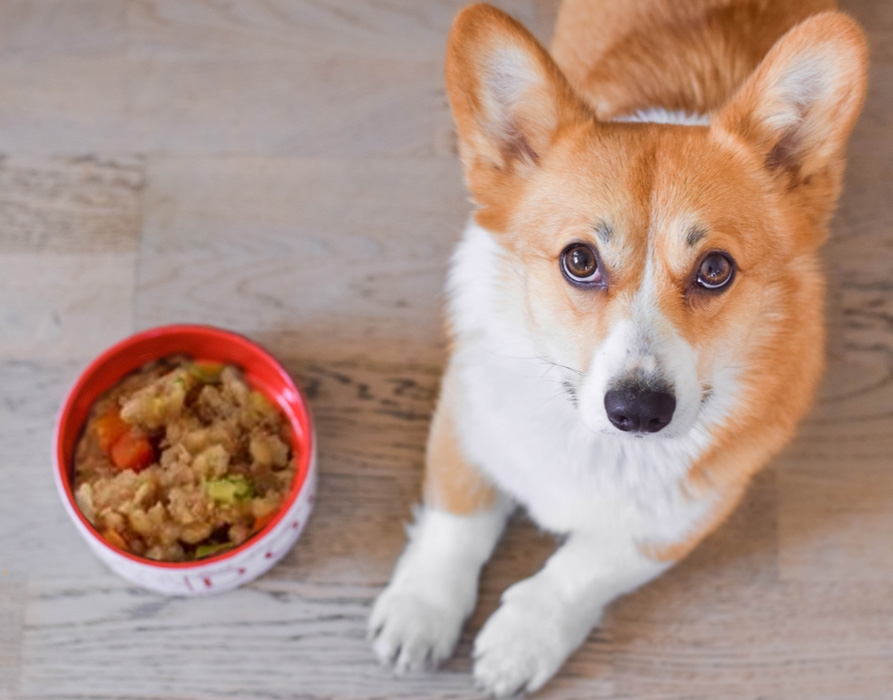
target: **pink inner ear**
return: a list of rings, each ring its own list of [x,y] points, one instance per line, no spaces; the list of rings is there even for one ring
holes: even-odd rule
[[[808,156],[809,144],[818,144],[828,140],[836,125],[830,121],[833,103],[841,98],[834,93],[840,89],[838,71],[831,56],[818,53],[795,58],[793,65],[787,66],[775,85],[776,97],[782,108],[766,120],[770,128],[777,130],[777,141],[765,157],[765,166],[772,170],[785,170],[795,175]]]
[[[550,95],[539,90],[544,78],[532,59],[518,47],[503,47],[493,52],[488,61],[481,86],[485,93],[483,101],[487,106],[486,115],[487,123],[486,130],[497,143],[498,149],[505,160],[526,160],[535,164],[539,157],[537,149],[532,142],[536,132],[552,125],[539,125],[530,122],[546,116],[547,112],[555,110],[552,105],[534,104],[539,101],[552,99]]]
[[[514,122],[510,122],[501,136],[501,151],[505,160],[527,160],[532,163],[536,163],[540,157],[517,127]]]
[[[717,119],[729,129],[745,137],[762,152],[766,169],[787,173],[798,179],[805,179],[838,160],[862,103],[865,85],[865,44],[860,31],[852,20],[835,12],[818,14],[796,26],[777,42],[754,73]]]
[[[766,167],[771,170],[787,170],[795,173],[801,164],[797,157],[801,143],[798,133],[794,130],[790,130],[781,137],[767,155],[764,162]]]

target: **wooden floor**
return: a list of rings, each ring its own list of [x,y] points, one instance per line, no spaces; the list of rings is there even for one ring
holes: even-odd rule
[[[423,446],[445,350],[440,313],[445,265],[468,210],[441,75],[445,33],[462,0],[0,0],[0,698],[474,698],[469,675],[469,642],[508,584],[536,570],[555,544],[523,521],[514,524],[484,576],[481,602],[453,660],[439,673],[396,680],[377,666],[364,638],[365,617],[404,543],[403,525],[419,492]],[[792,446],[760,477],[734,518],[676,570],[611,607],[606,621],[539,697],[655,699],[788,698],[820,699],[893,698],[893,57],[893,11],[888,0],[844,0],[843,5],[867,26],[873,48],[870,99],[851,144],[847,184],[826,257],[832,279],[830,365],[823,396]],[[306,534],[281,565],[246,589],[203,600],[167,599],[127,585],[96,561],[62,512],[51,478],[50,445],[54,413],[75,375],[100,349],[138,329],[175,321],[212,323],[248,334],[280,356],[312,396],[320,437],[321,495]],[[542,38],[550,36],[556,0],[502,2]]]

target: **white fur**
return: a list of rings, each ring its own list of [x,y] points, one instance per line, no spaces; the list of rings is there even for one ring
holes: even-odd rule
[[[777,80],[776,101],[766,106],[771,109],[763,118],[770,129],[781,132],[798,127],[811,108],[833,95],[839,79],[840,72],[837,66],[838,57],[833,54],[818,53],[802,56],[785,70]]]
[[[677,401],[676,409],[671,423],[655,439],[663,441],[670,437],[684,436],[690,432],[701,405],[702,392],[697,373],[697,351],[684,341],[658,310],[655,266],[652,248],[649,252],[642,283],[632,302],[629,317],[619,320],[610,331],[606,339],[594,352],[590,370],[578,391],[581,419],[594,431],[615,435],[618,431],[611,424],[604,409],[604,397],[614,383],[636,370],[649,378],[660,377],[669,382]]]
[[[523,274],[490,233],[471,222],[455,254],[449,280],[451,318],[460,341],[450,369],[458,379],[460,405],[455,419],[467,457],[543,527],[569,537],[538,574],[507,589],[500,607],[483,628],[475,644],[475,679],[482,689],[499,697],[542,686],[585,638],[609,602],[660,574],[668,565],[648,559],[640,550],[640,543],[674,542],[683,539],[711,509],[711,499],[691,500],[682,487],[682,479],[709,442],[709,427],[722,419],[736,392],[734,372],[713,378],[717,395],[725,399],[702,401],[696,374],[697,354],[680,339],[654,309],[653,271],[645,274],[629,319],[616,326],[595,354],[592,369],[580,384],[578,400],[587,404],[579,410],[561,394],[555,382],[578,379],[569,370],[551,364],[529,328],[522,298]],[[403,671],[450,655],[463,621],[473,608],[478,574],[501,532],[508,507],[501,501],[491,512],[462,517],[425,509],[389,586],[376,603],[370,624],[379,658]],[[670,376],[680,396],[681,427],[673,434],[633,438],[596,419],[587,405],[601,406],[607,382],[633,364]]]
[[[697,353],[684,343],[655,309],[652,266],[634,300],[630,317],[612,329],[603,345],[595,350],[592,370],[583,379],[545,355],[543,343],[529,330],[522,272],[490,233],[471,222],[455,254],[449,280],[450,314],[458,340],[450,370],[458,381],[459,405],[454,415],[464,453],[501,491],[523,506],[540,526],[568,538],[538,574],[511,587],[475,642],[475,679],[482,689],[499,697],[537,688],[548,680],[597,623],[605,606],[617,596],[632,590],[664,571],[668,566],[643,556],[640,545],[679,542],[709,513],[714,501],[707,495],[694,501],[683,487],[683,478],[709,442],[709,428],[721,421],[734,398],[736,383],[734,372],[711,378],[716,399],[703,400],[697,376]],[[387,590],[376,604],[370,627],[382,629],[374,646],[383,662],[397,660],[398,669],[417,667],[429,650],[435,660],[448,655],[473,604],[477,575],[502,529],[503,505],[491,512],[463,518],[426,510]],[[635,365],[669,375],[681,399],[678,429],[636,439],[595,418],[611,378]],[[577,382],[579,409],[560,390],[562,381]]]
[[[457,251],[450,277],[451,315],[460,343],[452,361],[462,388],[463,401],[458,426],[467,456],[504,490],[525,506],[540,525],[555,532],[603,531],[616,532],[619,527],[629,527],[637,540],[663,535],[670,540],[684,537],[692,525],[690,516],[699,517],[705,508],[702,503],[689,503],[677,487],[691,465],[708,443],[708,427],[724,417],[703,409],[687,434],[673,439],[658,435],[634,438],[615,430],[613,434],[595,432],[580,419],[580,413],[557,389],[555,379],[576,379],[565,369],[548,365],[535,338],[527,332],[521,310],[503,298],[517,296],[517,290],[498,284],[499,259],[506,255],[490,233],[471,223]],[[688,506],[696,512],[680,517],[679,506]]]
[[[394,664],[398,673],[434,665],[449,657],[457,641],[463,621],[473,610],[477,595],[477,582],[480,569],[490,556],[501,533],[510,508],[509,502],[504,499],[497,502],[489,511],[469,516],[459,516],[424,508],[418,515],[415,525],[409,529],[410,542],[399,560],[389,586],[378,598],[369,621],[369,631],[375,652],[383,664]]]
[[[621,122],[640,122],[685,125],[692,126],[705,125],[709,125],[710,121],[709,115],[696,114],[692,114],[682,111],[667,110],[662,108],[650,108],[652,109],[641,110],[632,114],[619,117],[613,120]]]
[[[450,278],[451,315],[459,340],[453,368],[460,380],[464,400],[458,425],[468,457],[529,512],[538,525],[570,537],[539,574],[509,589],[500,608],[483,629],[476,644],[475,678],[487,691],[501,696],[523,687],[533,690],[547,680],[597,623],[605,604],[661,573],[667,567],[640,554],[639,544],[681,541],[711,509],[711,499],[690,500],[681,482],[709,441],[708,427],[723,417],[702,404],[696,370],[697,354],[683,343],[656,311],[652,273],[647,270],[627,324],[608,336],[578,394],[580,410],[556,392],[556,384],[543,378],[572,381],[577,378],[562,368],[543,365],[543,349],[527,328],[512,279],[493,274],[495,270],[513,268],[505,252],[490,233],[471,223],[456,254]],[[609,427],[597,432],[587,423],[588,403],[603,413],[604,379],[628,369],[628,361],[659,364],[685,396],[680,402],[682,426],[675,435],[633,438]],[[637,351],[642,344],[657,357]],[[734,389],[732,381],[718,390]]]
[[[529,56],[523,51],[515,47],[506,47],[494,53],[485,73],[489,90],[484,93],[493,97],[502,107],[501,112],[509,112],[523,97],[531,88],[542,83],[542,77],[531,64]]]
[[[501,134],[503,138],[514,138],[513,133],[517,126],[513,115],[518,105],[529,92],[540,88],[543,84],[543,76],[535,67],[526,53],[516,47],[505,47],[493,53],[485,73],[486,89],[481,91],[481,98],[484,105],[488,124],[492,134]]]
[[[535,575],[512,586],[503,594],[501,606],[489,619],[475,640],[474,651],[474,673],[476,684],[483,690],[498,697],[506,697],[522,691],[534,692],[550,679],[565,660],[584,640],[599,619],[605,605],[617,596],[632,590],[665,570],[668,565],[649,560],[640,554],[631,540],[618,533],[608,531],[574,534],[549,560],[544,568]]]

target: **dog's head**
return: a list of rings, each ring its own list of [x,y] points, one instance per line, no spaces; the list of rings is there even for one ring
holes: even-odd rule
[[[821,367],[822,285],[815,258],[841,185],[844,146],[860,109],[865,90],[866,50],[860,29],[846,15],[830,12],[813,16],[783,37],[732,99],[703,126],[599,122],[570,86],[548,54],[524,28],[500,11],[481,5],[466,9],[457,19],[449,40],[446,74],[467,182],[478,208],[476,218],[507,250],[503,266],[492,271],[516,292],[508,302],[523,307],[526,321],[546,357],[575,370],[567,377],[583,420],[593,431],[676,437],[743,411],[771,413],[776,421],[797,420]]]

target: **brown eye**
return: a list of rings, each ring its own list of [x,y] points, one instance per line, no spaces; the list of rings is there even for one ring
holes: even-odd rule
[[[582,284],[598,283],[602,281],[596,253],[590,246],[580,243],[575,243],[564,250],[561,256],[561,265],[563,273],[572,282]]]
[[[703,259],[698,269],[696,280],[699,286],[708,290],[718,290],[727,286],[734,276],[735,267],[732,258],[725,253],[711,252]]]

